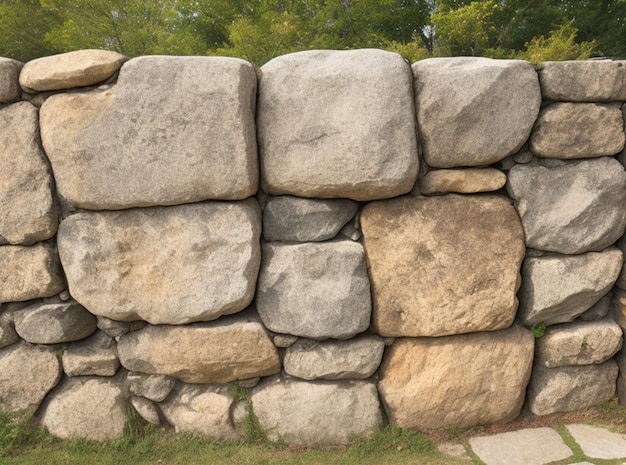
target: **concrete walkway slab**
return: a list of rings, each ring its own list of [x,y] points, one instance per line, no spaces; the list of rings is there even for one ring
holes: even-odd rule
[[[550,428],[542,428],[526,429],[498,434],[490,436],[470,438],[469,443],[472,450],[486,465],[543,465],[552,462],[565,459],[574,454],[556,431]]]
[[[605,429],[588,425],[580,424],[574,424],[565,426],[574,439],[580,446],[584,454],[589,458],[606,459],[622,459],[626,458],[626,435],[611,432]]]

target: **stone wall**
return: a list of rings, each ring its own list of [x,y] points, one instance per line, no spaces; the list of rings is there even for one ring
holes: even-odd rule
[[[626,215],[625,131],[626,67],[621,61],[531,63],[477,58],[428,59],[409,66],[399,55],[378,50],[312,51],[277,57],[257,71],[245,60],[219,57],[142,57],[129,60],[115,53],[91,50],[20,63],[0,58],[0,410],[28,410],[56,436],[103,439],[121,436],[128,409],[163,427],[225,439],[242,437],[248,417],[254,414],[271,439],[297,444],[336,444],[371,431],[388,421],[405,428],[461,427],[513,420],[525,408],[535,415],[583,409],[618,396],[626,402],[626,355],[619,353],[626,324],[626,272],[622,271]]]

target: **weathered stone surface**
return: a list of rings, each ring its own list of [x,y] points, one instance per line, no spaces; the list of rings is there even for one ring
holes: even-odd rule
[[[257,191],[258,175],[254,118],[256,75],[252,65],[242,60],[223,57],[180,57],[149,56],[131,59],[122,67],[117,84],[111,89],[53,95],[41,106],[41,131],[44,148],[50,159],[60,195],[73,205],[88,209],[121,209],[140,206],[171,205],[211,199],[234,200],[247,198]]]
[[[417,106],[417,119],[426,163],[432,167],[447,168],[462,166],[478,166],[492,164],[518,151],[527,140],[540,109],[541,95],[537,74],[530,63],[516,60],[495,60],[471,57],[421,59],[412,65],[415,81],[415,91]]]
[[[545,415],[557,412],[566,412],[582,410],[609,400],[615,395],[618,367],[614,360],[610,360],[600,365],[569,366],[554,368],[546,368],[536,364],[533,370],[533,374],[529,385],[527,405],[532,413],[536,415]]]
[[[157,425],[161,424],[159,409],[155,403],[143,397],[131,396],[130,402],[133,407],[138,414],[144,419],[150,423]]]
[[[233,402],[233,396],[229,386],[203,385],[192,385],[181,383],[177,383],[168,399],[159,406],[166,420],[175,427],[176,432],[199,434],[221,440],[237,439],[239,436],[230,420],[230,409]]]
[[[398,339],[388,350],[380,370],[379,391],[390,422],[404,428],[444,428],[456,426],[464,427],[512,420],[519,414],[524,400],[526,386],[530,377],[533,357],[534,339],[531,332],[520,326],[516,325],[506,330],[489,333],[481,333],[435,338]]]
[[[53,181],[47,162],[38,142],[39,134],[37,109],[29,102],[20,102],[0,109],[0,208],[2,212],[0,219],[0,244],[23,244],[28,245],[51,238],[56,232],[58,224],[57,209],[53,193]]]
[[[467,452],[464,445],[459,443],[451,442],[443,442],[437,444],[437,450],[442,454],[446,456],[465,461],[472,463],[472,459]]]
[[[0,350],[0,411],[18,411],[27,409],[34,412],[47,394],[58,382],[62,374],[61,366],[53,350],[40,346],[34,346],[24,342],[20,342]]]
[[[274,59],[262,66],[259,87],[258,131],[263,187],[270,194],[289,194],[302,197],[347,198],[363,201],[397,196],[410,191],[416,179],[418,168],[417,145],[411,86],[411,70],[400,55],[379,50],[361,50],[343,51],[318,50],[288,54]]]
[[[122,386],[122,379],[119,375],[113,378],[89,377],[82,377],[65,378],[46,399],[39,414],[40,422],[53,435],[63,439],[85,438],[85,439],[101,441],[122,437],[128,406],[128,401]]]
[[[39,58],[28,62],[23,67],[19,77],[20,84],[25,91],[30,92],[57,90],[94,85],[106,80],[118,71],[127,58],[117,52],[93,49],[94,50],[82,50]]]
[[[265,330],[253,314],[247,313],[223,319],[210,323],[199,323],[183,326],[147,326],[142,329],[122,336],[118,342],[118,352],[121,363],[127,370],[151,374],[162,374],[174,377],[189,383],[226,383],[231,381],[275,374],[280,370],[280,360],[277,352]]]
[[[581,314],[578,318],[584,321],[592,321],[601,319],[605,317],[609,312],[611,304],[612,297],[612,293],[609,292],[588,310]]]
[[[591,458],[609,460],[626,458],[626,435],[612,432],[602,428],[584,424],[571,424],[566,426],[567,429],[587,457]]]
[[[346,199],[306,199],[289,196],[269,197],[263,213],[263,236],[268,241],[290,241],[303,242],[324,241],[335,237],[346,223],[356,214],[358,207],[356,202]]]
[[[624,148],[626,137],[620,104],[564,103],[557,103],[545,107],[540,113],[530,138],[530,149],[538,157],[562,159],[589,158],[615,155]]]
[[[14,325],[13,312],[6,309],[0,306],[0,348],[6,347],[19,341],[19,335],[16,333]]]
[[[21,90],[19,84],[19,77],[20,71],[24,65],[19,61],[7,58],[0,58],[0,103],[5,103],[14,101],[19,99],[21,95]]]
[[[523,150],[513,156],[515,163],[519,163],[524,164],[528,163],[534,160],[534,155],[528,150]]]
[[[259,314],[265,325],[271,331],[316,339],[334,338],[346,339],[364,331],[369,327],[371,311],[370,287],[363,248],[360,244],[346,240],[328,243],[283,244],[277,243],[267,243],[262,246],[263,261],[259,277],[256,303]]]
[[[144,397],[155,402],[161,402],[166,399],[166,398],[172,390],[175,384],[175,379],[162,375],[151,375],[147,377],[137,374],[129,373],[127,379],[130,392],[138,396]]]
[[[25,301],[42,297],[52,296],[62,291],[64,287],[63,277],[58,255],[52,243],[39,243],[32,246],[20,246],[8,245],[0,246],[0,288],[0,302],[6,302]]]
[[[373,322],[379,335],[395,337],[408,336],[437,336],[507,328],[513,323],[517,308],[516,292],[519,286],[519,268],[525,252],[523,232],[515,210],[505,198],[492,196],[470,197],[451,194],[439,197],[411,197],[371,203],[366,206],[360,219],[372,284],[374,309]]]
[[[15,322],[15,329],[22,339],[34,344],[53,344],[81,340],[96,332],[96,317],[75,301],[58,304],[37,304],[16,312],[14,316]]]
[[[362,379],[369,378],[376,370],[381,362],[385,346],[383,340],[379,337],[371,335],[345,341],[328,341],[322,342],[300,339],[286,350],[284,361],[284,368],[286,373],[292,376],[308,380],[319,379],[333,380],[346,379]]]
[[[114,376],[120,365],[117,355],[115,341],[105,333],[101,331],[97,331],[94,335],[82,341],[68,345],[62,356],[63,369],[67,376],[87,376],[91,375],[106,376]]]
[[[598,320],[600,321],[580,322],[560,325],[548,328],[543,337],[536,340],[535,362],[549,368],[570,365],[580,365],[599,364],[604,362],[615,355],[622,345],[623,334],[620,326],[611,319]]]
[[[112,320],[102,316],[97,316],[97,327],[108,335],[113,338],[117,338],[129,332],[138,330],[145,326],[147,323],[142,320],[127,322]]]
[[[436,170],[428,172],[424,177],[419,184],[420,190],[422,194],[437,194],[453,192],[458,193],[474,193],[495,191],[500,189],[506,185],[506,176],[503,172],[493,168],[487,168],[485,169],[443,170]]]
[[[216,202],[170,207],[158,207],[117,212],[85,212],[72,215],[62,222],[58,235],[59,251],[73,297],[93,313],[113,319],[128,321],[142,319],[153,324],[184,324],[195,321],[206,321],[243,310],[253,298],[260,259],[260,211],[255,200],[234,203]]]
[[[296,336],[280,334],[275,334],[271,337],[275,346],[281,348],[285,348],[289,347],[295,343],[299,338]]]
[[[544,98],[557,101],[580,102],[597,102],[620,101],[626,100],[626,62],[617,60],[589,61],[580,60],[576,61],[544,62],[537,65],[542,92]]]
[[[275,441],[281,438],[291,445],[327,445],[348,443],[353,435],[364,436],[371,434],[382,420],[381,411],[375,384],[365,381],[346,381],[342,382],[320,381],[303,381],[275,377],[267,380],[254,389],[251,395],[253,410],[261,425],[268,433],[269,440]]]
[[[613,292],[613,298],[611,302],[611,307],[610,313],[616,323],[621,327],[624,332],[626,332],[626,291],[619,289],[615,289]]]
[[[552,254],[539,257],[532,257],[525,260],[522,269],[522,285],[518,294],[520,303],[518,315],[524,324],[533,325],[542,322],[548,325],[572,321],[599,301],[612,287],[622,267],[623,255],[619,249],[612,247],[601,252],[589,252],[584,254],[571,256]]]
[[[568,254],[580,254],[591,250],[600,251],[613,244],[623,233],[626,226],[626,173],[620,163],[610,158],[569,162],[552,167],[536,163],[517,165],[509,171],[507,189],[514,200],[524,228],[527,246],[531,248]]]

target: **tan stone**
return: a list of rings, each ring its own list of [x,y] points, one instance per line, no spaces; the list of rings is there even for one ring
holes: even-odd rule
[[[506,175],[502,172],[493,168],[488,168],[484,169],[444,170],[437,170],[428,172],[424,177],[419,184],[420,190],[422,194],[436,194],[453,192],[458,193],[474,193],[495,191],[501,189],[506,183]]]
[[[390,422],[404,428],[446,428],[456,426],[467,427],[489,423],[510,421],[519,414],[524,400],[526,386],[530,378],[533,357],[534,339],[532,333],[519,325],[503,331],[436,338],[401,339],[396,341],[385,356],[380,372],[379,391]]]
[[[494,196],[466,197],[453,194],[439,197],[411,197],[372,203],[366,206],[360,217],[373,292],[373,323],[380,335],[393,337],[410,336],[436,336],[503,329],[512,325],[517,308],[516,293],[520,283],[519,270],[525,251],[522,227],[516,212],[507,200]]]
[[[116,52],[103,50],[81,50],[35,59],[25,64],[20,74],[19,81],[24,91],[31,92],[57,90],[94,85],[106,80],[119,70],[122,65],[128,58]]]

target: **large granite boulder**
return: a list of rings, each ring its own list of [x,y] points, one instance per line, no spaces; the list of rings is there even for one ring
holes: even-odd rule
[[[361,216],[361,225],[372,284],[373,308],[373,322],[379,335],[393,337],[437,336],[503,329],[512,325],[517,309],[516,293],[520,282],[519,270],[525,252],[523,231],[515,210],[505,198],[492,196],[470,197],[451,194],[439,197],[410,197],[371,203],[366,206]]]
[[[211,202],[171,207],[157,207],[116,212],[83,212],[70,216],[61,223],[58,235],[59,251],[72,296],[94,314],[125,321],[142,319],[153,324],[179,324],[216,319],[221,315],[235,313],[245,308],[253,298],[260,259],[260,211],[255,199],[242,202]]]
[[[19,85],[19,75],[24,63],[19,62],[19,61],[7,58],[0,58],[0,103],[6,103],[18,100],[21,96],[21,89]]]
[[[98,210],[189,203],[210,199],[233,200],[248,198],[257,191],[258,173],[254,119],[256,76],[253,66],[242,60],[223,57],[180,57],[148,56],[129,60],[122,68],[116,85],[110,88],[84,92],[58,94],[47,99],[41,108],[41,131],[43,144],[51,163],[60,196],[77,207]]]
[[[399,54],[372,49],[344,51],[320,50],[300,52],[278,57],[262,66],[258,101],[258,131],[263,189],[272,194],[289,194],[302,197],[347,198],[362,201],[396,196],[410,192],[417,176],[418,164],[414,108],[412,103],[411,70]]]
[[[35,344],[55,344],[76,341],[88,337],[96,331],[96,317],[75,301],[55,304],[36,304],[14,313],[15,328],[20,337],[26,341]]]

